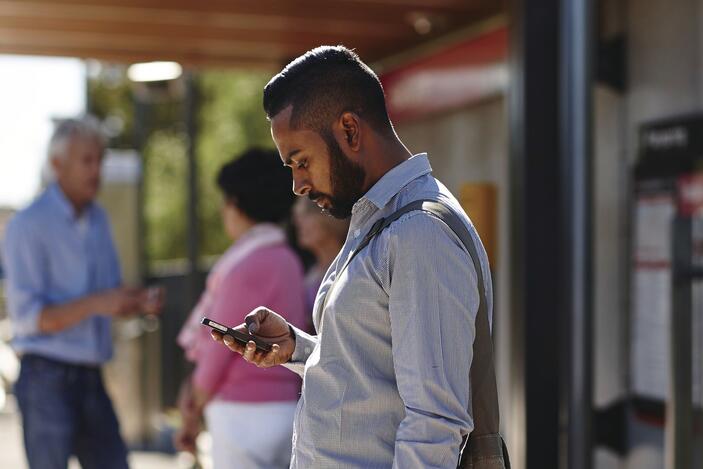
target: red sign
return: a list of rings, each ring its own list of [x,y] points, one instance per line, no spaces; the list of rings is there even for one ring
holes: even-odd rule
[[[408,63],[382,74],[380,78],[385,90],[389,112],[393,120],[397,122],[455,109],[487,98],[503,94],[508,86],[507,54],[508,48],[508,32],[506,27],[501,27],[469,40],[450,46],[431,55]]]
[[[703,216],[703,173],[690,173],[679,177],[677,181],[678,199],[678,209],[680,214],[684,216]]]

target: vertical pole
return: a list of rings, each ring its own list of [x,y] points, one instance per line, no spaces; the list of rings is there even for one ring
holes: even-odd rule
[[[134,118],[133,123],[133,137],[135,149],[139,154],[141,165],[141,170],[138,182],[137,193],[137,225],[138,275],[141,282],[146,281],[148,274],[148,264],[146,256],[146,246],[145,239],[146,229],[144,205],[144,189],[146,164],[144,150],[149,131],[149,89],[145,86],[140,88],[139,84],[134,84],[133,91]],[[141,410],[140,431],[144,444],[149,436],[149,427],[148,382],[150,376],[146,360],[140,360],[139,376],[140,380],[140,392],[139,405]],[[145,334],[140,334],[139,341],[140,353],[144,354],[148,353],[148,342]]]
[[[187,136],[187,157],[188,161],[187,184],[188,191],[187,206],[187,240],[188,270],[187,276],[188,300],[188,309],[192,308],[196,303],[198,292],[198,259],[199,255],[198,190],[198,171],[195,146],[195,142],[197,131],[196,119],[197,103],[197,93],[194,74],[188,70],[184,77],[186,89],[185,93],[184,114]]]
[[[137,232],[138,252],[139,264],[138,268],[140,280],[145,281],[149,275],[146,248],[146,229],[144,205],[145,199],[145,191],[146,161],[144,153],[145,144],[148,134],[148,105],[144,100],[144,96],[140,96],[136,89],[133,93],[134,114],[133,129],[134,146],[140,157],[141,167],[137,191],[138,209]]]
[[[591,209],[592,189],[592,100],[593,2],[589,0],[561,0],[560,56],[561,122],[560,136],[561,152],[561,219],[563,224],[561,249],[562,295],[564,321],[561,335],[563,356],[568,357],[562,370],[562,422],[566,424],[567,432],[562,442],[565,453],[560,465],[561,469],[592,469],[591,423],[592,401],[592,248],[592,213]]]
[[[516,468],[537,469],[558,467],[559,403],[559,319],[561,312],[555,297],[561,286],[557,247],[559,240],[559,149],[558,144],[559,114],[558,50],[559,0],[510,0],[510,86],[508,96],[510,136],[511,228],[511,323],[514,369],[512,374],[513,406],[517,411],[508,434]]]
[[[687,469],[692,467],[692,418],[693,414],[692,395],[692,279],[689,272],[693,257],[692,248],[692,222],[690,217],[677,217],[673,222],[672,251],[672,309],[670,339],[670,397],[666,414],[666,469]]]

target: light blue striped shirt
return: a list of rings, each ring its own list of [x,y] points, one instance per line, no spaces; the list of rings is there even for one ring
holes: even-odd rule
[[[441,200],[453,208],[465,222],[476,242],[487,290],[489,319],[492,311],[492,295],[488,260],[476,232],[457,201],[446,188],[432,176],[427,154],[419,154],[400,164],[384,175],[354,206],[348,236],[341,252],[326,274],[316,299],[313,317],[318,336],[311,336],[296,329],[296,351],[287,367],[303,375],[304,382],[294,424],[292,468],[396,468],[456,468],[462,436],[472,431],[473,423],[470,413],[469,376],[474,335],[474,321],[479,305],[476,275],[471,259],[461,242],[443,222],[424,212],[410,212],[394,222],[357,255],[334,283],[337,272],[376,220],[389,215],[409,202],[420,199]]]
[[[47,188],[31,205],[14,216],[7,227],[3,250],[7,304],[13,331],[12,347],[20,354],[29,353],[36,354],[70,363],[99,365],[112,357],[111,320],[108,316],[94,315],[65,330],[50,334],[41,334],[38,329],[38,320],[41,312],[46,306],[63,304],[102,290],[119,286],[121,281],[118,259],[113,243],[108,219],[104,210],[94,203],[87,208],[80,220],[76,219],[73,208],[58,185],[54,183]]]

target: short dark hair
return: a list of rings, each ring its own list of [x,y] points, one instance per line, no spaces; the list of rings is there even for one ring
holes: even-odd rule
[[[354,112],[370,123],[377,132],[383,134],[388,133],[392,128],[387,110],[382,86],[376,74],[351,50],[343,46],[320,46],[305,53],[288,64],[281,72],[274,76],[264,88],[263,107],[270,120],[289,105],[293,105],[291,127],[298,129],[302,127],[324,134],[328,131],[331,123],[345,112]]]
[[[295,196],[292,191],[292,179],[291,172],[284,167],[276,151],[258,148],[252,148],[225,164],[220,170],[217,177],[217,183],[227,199],[254,221],[278,223],[286,219],[289,215]]]

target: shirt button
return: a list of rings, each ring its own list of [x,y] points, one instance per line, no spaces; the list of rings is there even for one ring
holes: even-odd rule
[[[360,229],[356,229],[354,232],[354,236],[355,238],[359,237],[360,233]]]

